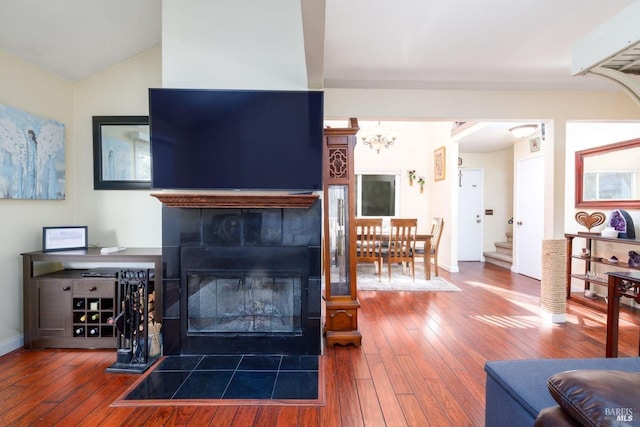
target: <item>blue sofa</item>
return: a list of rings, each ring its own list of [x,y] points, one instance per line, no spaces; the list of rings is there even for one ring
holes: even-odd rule
[[[485,363],[486,381],[486,388],[485,423],[486,427],[498,427],[503,426],[514,427],[523,426],[532,427],[539,413],[545,408],[557,406],[556,402],[548,391],[547,382],[548,378],[558,373],[571,370],[614,370],[634,372],[640,372],[640,357],[626,357],[622,358],[553,359],[541,359],[498,361],[493,361]]]

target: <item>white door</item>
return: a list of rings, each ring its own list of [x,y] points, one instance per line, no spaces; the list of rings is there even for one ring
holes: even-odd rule
[[[514,257],[516,261],[515,272],[540,280],[541,276],[541,262],[542,244],[544,233],[544,160],[543,156],[540,156],[519,161],[517,165],[517,177],[515,225],[514,229],[516,244]]]
[[[482,254],[482,235],[483,225],[482,221],[483,174],[483,170],[459,169],[458,174],[458,240],[458,261],[480,261]]]

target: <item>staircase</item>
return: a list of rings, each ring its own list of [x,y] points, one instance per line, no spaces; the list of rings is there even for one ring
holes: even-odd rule
[[[510,231],[505,233],[507,240],[506,242],[498,242],[494,243],[496,250],[495,252],[484,252],[485,262],[507,269],[511,269],[513,259],[512,256],[513,245],[512,232]]]

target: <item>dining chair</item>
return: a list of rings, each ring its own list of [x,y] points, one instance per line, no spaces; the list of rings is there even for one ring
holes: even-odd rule
[[[432,220],[432,224],[430,233],[431,237],[430,244],[430,257],[433,262],[435,276],[438,276],[439,269],[438,266],[438,251],[444,225],[444,220],[440,217],[434,217]],[[425,258],[424,246],[416,247],[414,258]],[[425,280],[428,276],[428,270],[432,266],[425,264]]]
[[[406,266],[410,266],[412,279],[415,281],[415,268],[414,261],[415,241],[417,229],[417,219],[399,218],[392,218],[390,221],[390,226],[388,244],[383,250],[383,260],[387,262],[388,268],[389,281],[391,281],[391,274],[392,264],[402,264],[402,272],[404,275]]]
[[[358,263],[363,262],[373,262],[376,268],[376,272],[378,276],[378,280],[381,281],[382,257],[381,249],[382,249],[382,218],[356,218],[355,223],[357,240],[356,251],[356,260]]]

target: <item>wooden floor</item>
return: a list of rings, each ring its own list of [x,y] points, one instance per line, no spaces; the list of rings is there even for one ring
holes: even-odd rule
[[[110,407],[111,403],[137,379],[139,375],[105,373],[104,369],[115,361],[115,351],[20,350],[0,357],[0,425],[85,426],[168,426],[173,425],[210,426],[480,426],[484,425],[484,363],[490,360],[539,358],[603,357],[605,336],[604,316],[580,305],[569,303],[566,323],[553,325],[544,322],[539,315],[539,282],[494,266],[477,263],[461,263],[461,273],[449,274],[441,270],[441,275],[461,288],[461,292],[422,293],[360,291],[359,296],[362,307],[359,316],[359,326],[363,336],[362,348],[346,347],[327,348],[323,356],[326,369],[326,407],[289,406],[218,406]],[[621,321],[620,355],[626,357],[636,354],[638,347],[638,326]]]

